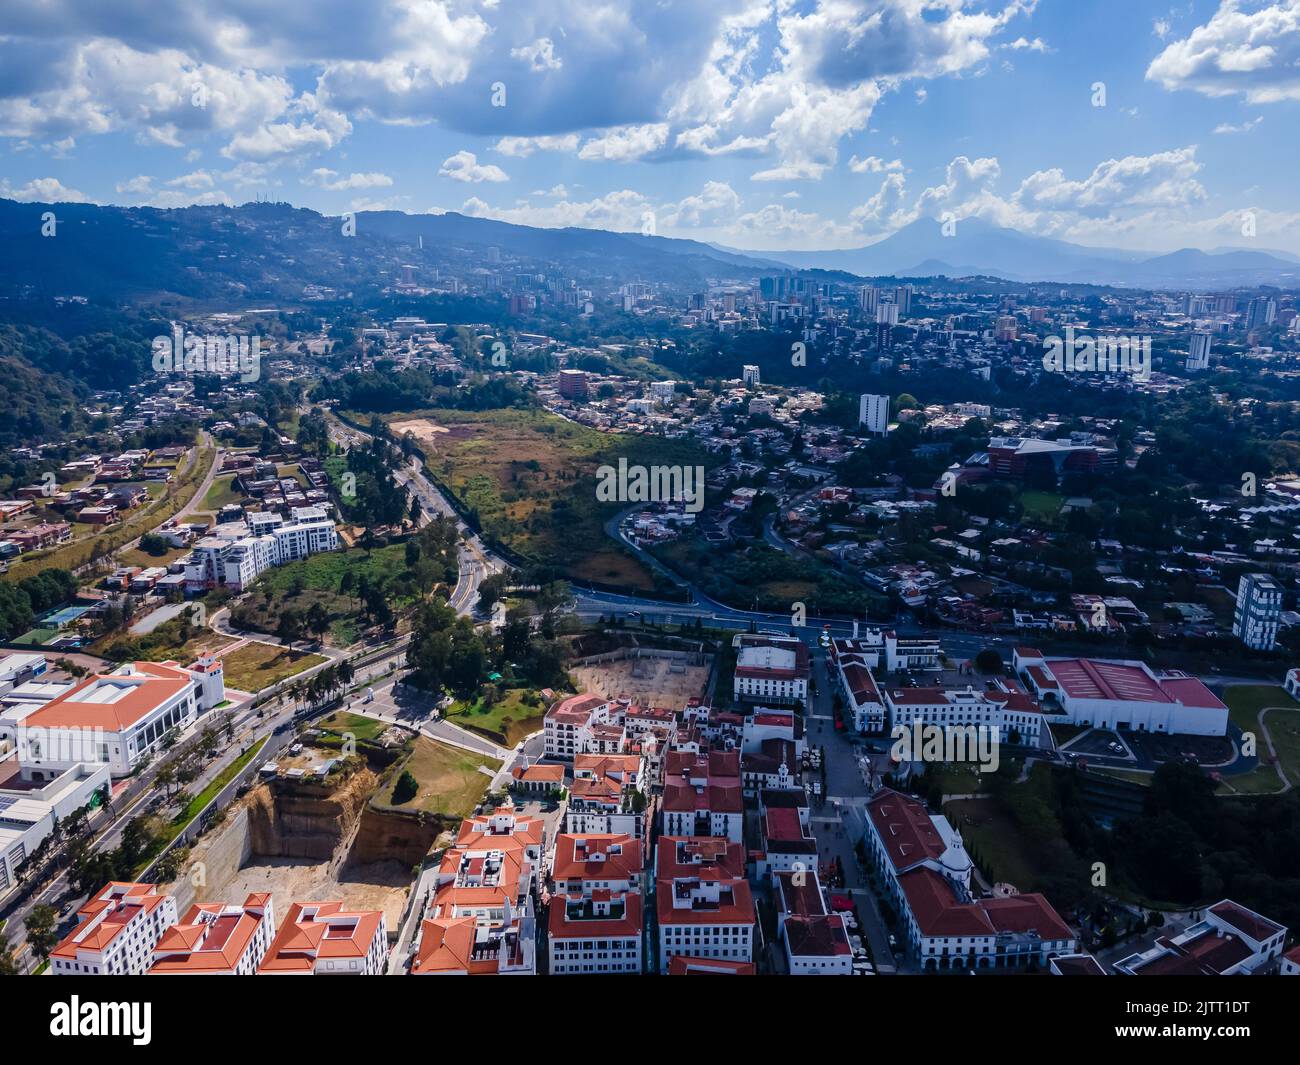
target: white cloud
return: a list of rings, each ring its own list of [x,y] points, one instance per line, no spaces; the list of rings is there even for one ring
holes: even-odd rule
[[[148,175],[139,175],[126,181],[116,183],[115,188],[116,193],[137,196],[148,196],[152,191],[152,177]]]
[[[1257,126],[1264,120],[1262,115],[1239,124],[1221,123],[1214,128],[1213,132],[1216,134],[1232,134],[1249,132]]]
[[[538,151],[555,151],[572,152],[577,149],[580,137],[577,133],[559,135],[530,137],[516,136],[501,137],[494,146],[493,150],[506,156],[524,158]]]
[[[393,185],[393,179],[386,174],[378,172],[354,172],[346,176],[341,176],[334,170],[322,167],[314,169],[310,174],[301,179],[302,184],[333,191],[349,190],[379,187],[389,187]]]
[[[563,65],[562,61],[554,55],[554,42],[548,37],[543,37],[528,45],[512,49],[510,53],[512,57],[526,61],[533,71],[560,70]]]
[[[633,161],[644,157],[662,149],[667,140],[669,126],[665,123],[653,123],[641,125],[620,127],[585,141],[578,153],[580,159],[610,161]]]
[[[508,180],[507,174],[494,164],[479,164],[475,154],[464,149],[445,159],[438,174],[461,182],[471,183],[490,182],[503,182]]]
[[[653,204],[641,193],[625,189],[586,201],[567,200],[543,205],[534,205],[526,202],[507,208],[493,207],[474,196],[462,204],[462,213],[477,217],[487,217],[519,224],[549,228],[576,227],[607,229],[620,232],[639,231],[647,214],[653,212]]]
[[[867,173],[894,172],[903,170],[901,158],[887,161],[875,156],[870,156],[860,159],[855,155],[850,158],[849,165],[850,171],[854,173]]]
[[[728,183],[709,180],[698,195],[689,196],[661,211],[659,217],[663,226],[669,229],[711,227],[729,223],[735,216],[741,205],[740,197]]]
[[[0,180],[0,197],[22,202],[59,203],[63,202],[78,203],[94,203],[92,199],[79,190],[65,186],[58,179],[50,177],[32,179],[20,187],[14,188],[7,179]]]
[[[1195,28],[1186,38],[1170,43],[1150,64],[1145,76],[1170,90],[1188,89],[1213,97],[1241,94],[1252,104],[1300,99],[1300,1],[1282,0],[1247,12],[1234,0],[1225,0],[1208,22]]]

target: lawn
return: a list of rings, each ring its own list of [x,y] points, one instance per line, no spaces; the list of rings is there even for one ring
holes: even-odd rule
[[[541,729],[545,710],[544,705],[539,701],[537,706],[529,706],[522,701],[529,689],[512,689],[505,692],[501,700],[490,707],[485,707],[480,699],[468,704],[458,700],[447,710],[447,717],[452,723],[483,735],[502,746],[513,747],[517,742]]]
[[[1020,497],[1020,502],[1024,510],[1025,517],[1049,523],[1054,522],[1064,501],[1064,497],[1055,493],[1040,491],[1024,491]]]
[[[367,741],[374,740],[392,725],[389,723],[344,711],[337,711],[327,719],[319,723],[318,727],[339,734],[350,733],[359,741]]]
[[[602,433],[539,410],[498,410],[474,412],[443,410],[391,416],[388,420],[397,436],[410,431],[424,454],[429,472],[477,516],[484,532],[527,560],[558,566],[572,578],[653,590],[651,571],[603,533],[603,524],[626,504],[596,500],[596,469],[603,464],[616,466],[620,457],[633,464],[707,466],[717,462],[692,444],[648,436]]]
[[[491,777],[480,769],[485,767],[495,773],[501,762],[438,742],[419,735],[405,763],[391,772],[383,790],[376,798],[377,804],[399,810],[415,811],[420,810],[454,819],[468,815],[481,800],[491,782]],[[409,770],[419,783],[419,790],[415,797],[400,805],[392,803],[393,791],[403,770]]]
[[[119,553],[116,560],[123,566],[137,566],[142,568],[163,567],[190,553],[190,548],[184,547],[178,547],[170,548],[161,555],[153,555],[136,547]]]
[[[994,882],[1010,882],[1023,892],[1034,890],[1036,863],[1013,819],[999,809],[996,800],[971,799],[952,801],[944,805],[944,812],[953,827],[961,834],[968,852],[978,854],[981,866]]]
[[[226,687],[253,693],[329,660],[320,655],[291,650],[266,644],[249,642],[222,657]]]
[[[201,509],[215,513],[219,511],[223,506],[240,503],[247,497],[233,488],[235,474],[221,476],[214,479],[201,504]]]
[[[1259,794],[1279,792],[1282,788],[1277,766],[1268,763],[1268,749],[1260,724],[1261,712],[1268,709],[1265,721],[1277,752],[1279,766],[1293,785],[1300,784],[1300,708],[1282,687],[1274,685],[1230,685],[1224,689],[1224,700],[1228,707],[1232,723],[1256,736],[1256,750],[1262,763],[1251,773],[1240,775],[1225,775],[1219,794]]]

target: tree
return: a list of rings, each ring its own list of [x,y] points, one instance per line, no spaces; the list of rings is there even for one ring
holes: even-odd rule
[[[43,961],[48,959],[49,954],[59,940],[55,930],[58,914],[50,905],[41,904],[33,907],[24,920],[29,945],[34,953]]]
[[[997,675],[1001,675],[1004,668],[1002,656],[995,648],[985,648],[976,655],[975,666],[981,673]]]
[[[404,769],[400,775],[393,791],[393,801],[395,805],[401,805],[411,800],[418,794],[419,788],[418,781],[409,770]]]
[[[19,975],[19,967],[12,946],[0,927],[0,976]]]

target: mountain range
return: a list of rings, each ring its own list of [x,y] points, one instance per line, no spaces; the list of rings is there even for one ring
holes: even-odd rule
[[[1300,281],[1300,258],[1285,252],[1222,247],[1209,252],[1189,247],[1158,256],[1113,248],[1083,246],[1058,239],[1033,235],[974,219],[959,220],[951,236],[946,236],[939,222],[921,218],[879,242],[860,248],[825,251],[758,251],[743,253],[764,259],[775,259],[798,269],[818,268],[844,270],[860,276],[957,277],[988,275],[1019,281],[1079,283],[1128,287],[1210,289],[1267,284],[1293,285]]]
[[[455,272],[483,267],[493,247],[525,273],[557,264],[575,276],[702,285],[711,280],[747,281],[788,270],[816,270],[846,282],[875,277],[997,277],[1014,281],[1204,290],[1300,283],[1300,258],[1285,252],[1223,248],[1208,252],[1189,248],[1154,256],[1119,249],[1088,247],[999,227],[973,218],[959,222],[954,236],[944,236],[937,222],[917,221],[874,244],[862,248],[824,251],[747,251],[694,240],[581,228],[545,229],[458,214],[407,214],[390,210],[356,214],[356,240],[341,239],[340,219],[283,203],[251,203],[236,207],[198,206],[167,210],[81,204],[36,204],[0,199],[0,294],[41,291],[112,299],[173,295],[191,298],[293,298],[309,283],[346,292],[389,284],[395,270],[406,261]],[[41,234],[47,212],[58,218],[54,240]]]

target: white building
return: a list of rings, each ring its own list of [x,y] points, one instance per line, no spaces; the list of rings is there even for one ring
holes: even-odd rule
[[[976,728],[996,731],[999,743],[1014,743],[1031,747],[1038,747],[1043,724],[1043,713],[1028,695],[1004,685],[988,691],[977,691],[969,685],[966,689],[914,688],[884,688],[883,693],[888,712],[888,727],[905,726],[936,726],[942,728]]]
[[[742,380],[745,387],[758,387],[760,384],[760,369],[758,365],[743,365],[742,376]]]
[[[1150,949],[1127,956],[1113,964],[1116,975],[1150,975],[1171,976],[1194,975],[1249,975],[1267,966],[1273,959],[1281,956],[1287,933],[1286,928],[1237,903],[1225,899],[1207,909],[1204,918],[1173,937],[1159,937]]]
[[[656,904],[659,934],[658,970],[666,974],[674,957],[717,960],[733,963],[752,963],[756,920],[756,912],[749,884],[745,877],[743,845],[718,838],[679,838],[666,835],[659,838],[656,854]]]
[[[435,890],[425,910],[411,972],[416,975],[534,975],[536,971],[536,921],[533,896],[545,846],[543,819],[517,814],[513,807],[502,806],[489,813],[463,820],[456,843],[444,854],[438,870]]]
[[[760,703],[771,706],[788,705],[803,707],[807,705],[810,664],[807,646],[801,639],[790,637],[739,634],[732,640],[737,653],[733,682],[733,697],[739,701]]]
[[[544,757],[571,762],[577,754],[585,753],[590,749],[594,726],[609,721],[609,704],[607,700],[591,695],[577,695],[559,701],[547,711],[544,717]]]
[[[260,975],[383,975],[388,951],[386,920],[383,910],[347,911],[340,902],[294,902],[256,971]]]
[[[1275,646],[1282,605],[1282,589],[1272,577],[1264,573],[1242,574],[1239,581],[1236,606],[1234,611],[1233,632],[1247,647],[1258,650],[1272,650]]]
[[[643,968],[643,885],[644,862],[641,841],[625,834],[558,835],[550,874],[553,888],[548,910],[549,975],[617,973],[640,974]]]
[[[316,553],[338,549],[339,541],[335,525],[318,506],[293,508],[289,523],[277,513],[261,512],[249,514],[246,520],[217,525],[210,534],[195,542],[185,566],[186,591],[198,593],[223,585],[239,591],[249,587],[266,569],[304,558]]]
[[[271,892],[250,893],[242,905],[208,902],[193,905],[180,922],[166,930],[155,948],[148,975],[255,975],[271,944],[275,931],[273,900]]]
[[[743,840],[744,804],[740,766],[740,754],[736,751],[717,751],[697,752],[674,750],[668,752],[665,764],[662,800],[664,834],[677,836],[721,837],[739,843]]]
[[[859,419],[859,426],[865,426],[870,432],[884,435],[888,429],[890,400],[888,396],[867,394],[862,394],[860,398]]]
[[[24,861],[36,851],[58,824],[83,807],[99,805],[107,795],[110,787],[109,766],[77,764],[41,784],[20,766],[17,757],[0,762],[0,897],[17,883],[17,871]]]
[[[843,915],[829,912],[814,862],[812,869],[795,872],[780,872],[773,875],[773,901],[777,914],[777,932],[784,949],[789,975],[851,975],[853,956]]]
[[[29,780],[51,780],[82,762],[89,766],[106,764],[114,778],[130,775],[145,758],[155,753],[170,730],[184,730],[224,699],[223,670],[218,659],[204,658],[187,669],[172,663],[138,662],[124,664],[112,672],[89,677],[27,716],[18,724],[18,756]]]
[[[112,882],[93,895],[79,910],[77,927],[50,953],[50,972],[55,975],[142,975],[152,963],[154,949],[166,929],[177,922],[175,897],[158,893],[152,884]]]
[[[1198,735],[1226,735],[1229,710],[1200,680],[1178,670],[1157,674],[1144,662],[1091,659],[1047,659],[1037,649],[1018,647],[1013,654],[1013,667],[1041,702],[1045,712],[1060,711],[1052,720],[1100,728]]]
[[[889,789],[881,789],[868,801],[866,845],[892,901],[904,921],[910,953],[920,962],[923,971],[987,968],[1046,968],[1054,955],[1075,953],[1077,938],[1042,895],[1028,894],[977,900],[970,894],[971,864],[960,837],[943,816],[930,816],[921,802]]]
[[[1189,335],[1188,353],[1185,363],[1185,370],[1190,371],[1201,371],[1209,369],[1210,363],[1211,335],[1204,331],[1194,331]]]

